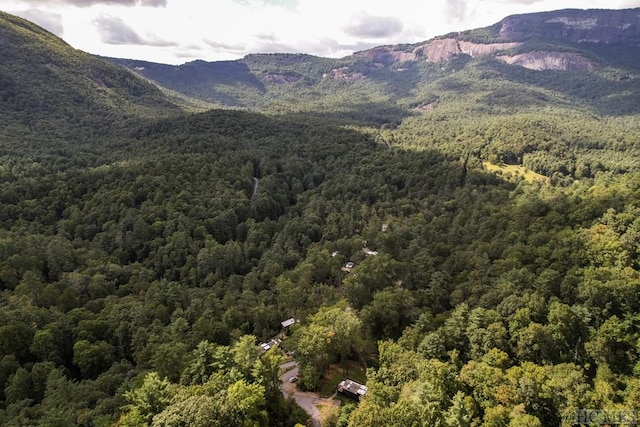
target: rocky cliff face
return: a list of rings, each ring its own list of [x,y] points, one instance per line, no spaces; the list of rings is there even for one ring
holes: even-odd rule
[[[377,64],[390,65],[396,63],[408,62],[417,60],[417,56],[414,50],[407,51],[403,50],[396,46],[381,46],[364,51],[356,52],[353,56],[361,58],[366,58]]]
[[[535,70],[549,70],[572,71],[589,71],[596,68],[596,64],[592,61],[577,53],[561,52],[553,52],[539,51],[511,56],[504,55],[496,57],[509,64],[516,65]]]
[[[540,13],[510,16],[501,21],[499,33],[501,39],[508,41],[522,41],[533,38],[555,39],[573,43],[609,43],[634,41],[640,44],[640,8],[636,9],[616,10],[589,10],[571,9]]]
[[[445,38],[430,41],[420,45],[409,51],[398,50],[394,47],[381,47],[366,51],[357,53],[356,56],[367,58],[377,64],[386,66],[398,63],[421,61],[440,63],[449,61],[460,55],[468,55],[472,57],[492,56],[509,64],[521,66],[531,69],[538,70],[587,71],[592,70],[596,67],[596,63],[577,53],[546,51],[539,51],[513,55],[506,54],[509,50],[520,46],[523,42],[516,42],[484,44],[458,40],[453,38]],[[339,71],[344,74],[346,70],[333,70],[334,74]]]
[[[389,65],[411,61],[446,62],[460,55],[468,55],[472,57],[492,56],[511,64],[537,70],[587,71],[596,69],[597,63],[578,53],[548,50],[540,50],[512,55],[507,53],[530,40],[559,41],[563,43],[579,44],[584,43],[636,43],[640,48],[640,8],[623,10],[584,10],[572,9],[507,17],[495,26],[497,30],[495,43],[476,43],[461,35],[436,39],[408,47],[384,46],[357,53],[356,56],[367,58],[379,65]]]
[[[443,62],[448,61],[462,54],[465,54],[473,57],[486,56],[491,56],[496,54],[518,46],[521,43],[507,43],[479,44],[466,41],[461,41],[454,38],[444,38],[442,39],[436,39],[417,46],[409,50],[400,50],[396,47],[392,46],[379,47],[366,51],[355,53],[356,56],[369,58],[374,62],[386,65],[397,63],[412,61]]]
[[[451,38],[434,40],[424,44],[416,49],[420,56],[429,62],[438,62],[447,61],[459,55],[464,54],[474,57],[488,56],[492,56],[498,53],[517,47],[521,43],[503,43],[481,44],[465,41],[461,41]]]

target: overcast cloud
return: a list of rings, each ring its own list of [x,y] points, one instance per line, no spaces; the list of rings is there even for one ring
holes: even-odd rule
[[[142,38],[133,29],[123,22],[121,18],[108,16],[99,16],[94,22],[101,39],[104,43],[111,44],[144,44]]]
[[[98,5],[112,6],[116,5],[133,7],[134,6],[138,6],[165,7],[167,4],[167,0],[24,0],[23,3],[37,5],[48,5],[53,6],[68,5],[78,7],[88,7]],[[9,2],[1,2],[4,3],[11,3]]]
[[[345,28],[346,33],[352,36],[357,37],[378,39],[393,36],[401,32],[403,28],[403,24],[398,18],[389,16],[384,17],[378,16],[370,16],[367,12],[362,12],[360,15],[353,16],[349,23]]]
[[[520,4],[526,5],[530,5],[541,1],[543,0],[502,0],[503,3]]]
[[[405,0],[125,0],[0,0],[0,10],[24,17],[60,36],[71,45],[84,51],[100,55],[176,64],[198,59],[210,61],[236,59],[252,53],[299,52],[322,56],[339,57],[379,45],[420,42],[447,33],[492,25],[509,15],[569,8],[621,8],[640,7],[640,0],[431,0],[427,1]]]
[[[286,8],[295,8],[298,4],[298,0],[232,0],[236,3],[247,6],[256,5],[269,5],[278,6]]]
[[[59,14],[38,9],[27,9],[20,15],[24,18],[46,29],[52,33],[60,37],[63,35],[63,30],[62,15]]]
[[[178,44],[172,42],[168,42],[154,36],[148,37],[142,37],[132,28],[125,23],[121,18],[103,15],[97,18],[94,22],[102,42],[115,45],[131,45],[166,46],[174,46]]]
[[[467,9],[467,1],[463,0],[450,0],[447,4],[447,18],[452,21],[457,22],[464,22],[466,17]]]

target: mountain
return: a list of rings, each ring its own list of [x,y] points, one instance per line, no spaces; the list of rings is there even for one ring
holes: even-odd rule
[[[137,117],[147,117],[178,111],[155,86],[118,67],[73,48],[54,35],[24,19],[0,12],[0,83],[2,90],[0,97],[0,122],[5,123],[12,119],[32,130],[46,131],[54,120],[67,123],[67,128],[83,122],[95,130],[106,127],[113,131],[113,123],[119,124]]]
[[[338,60],[301,54],[255,54],[236,61],[207,62],[198,61],[176,66],[124,59],[98,58],[74,49],[50,33],[22,19],[3,14],[0,29],[1,54],[0,77],[3,87],[0,118],[7,141],[13,134],[23,134],[22,149],[38,147],[42,135],[57,135],[60,146],[66,150],[71,140],[95,151],[94,137],[102,134],[110,137],[116,129],[128,133],[135,124],[181,113],[182,109],[203,110],[213,107],[255,110],[271,114],[372,127],[382,142],[397,141],[413,148],[426,144],[454,156],[499,160],[524,165],[546,176],[575,176],[577,170],[605,169],[626,171],[638,168],[637,117],[640,112],[640,49],[638,32],[640,9],[614,10],[568,10],[511,16],[489,27],[441,36],[422,43],[376,47]],[[436,136],[454,129],[466,143],[456,145]],[[559,143],[568,144],[562,155],[549,156],[549,149]]]
[[[633,44],[637,47],[640,43],[640,9],[608,10],[589,10],[573,9],[511,16],[504,19],[493,28],[498,31],[494,33],[499,39],[521,42],[536,38],[543,39],[550,39],[574,43],[588,43],[605,44],[626,43]]]
[[[48,170],[54,165],[57,170],[67,170],[73,167],[85,167],[89,164],[100,164],[118,158],[123,148],[104,142],[120,135],[126,135],[135,125],[153,118],[167,117],[181,113],[180,109],[173,103],[154,85],[125,69],[73,48],[56,36],[24,19],[0,12],[0,158],[14,165],[3,170],[5,174],[13,168],[15,173],[29,169],[36,174],[44,168]]]
[[[105,59],[124,66],[167,89],[214,105],[278,110],[284,104],[295,109],[295,105],[307,102],[315,112],[328,101],[332,109],[337,106],[331,101],[337,89],[348,94],[344,98],[373,99],[372,92],[378,95],[377,100],[384,99],[402,107],[422,101],[411,94],[420,90],[426,82],[446,78],[443,68],[449,71],[461,65],[461,61],[490,59],[528,69],[598,74],[601,70],[613,67],[623,72],[640,72],[640,9],[612,10],[566,10],[510,16],[489,27],[450,34],[420,43],[377,47],[340,59],[319,58],[306,55],[250,55],[241,60],[209,63],[200,61],[174,66],[110,58]],[[520,73],[517,69],[505,68],[501,74]]]
[[[372,427],[426,425],[563,426],[582,420],[633,419],[640,396],[640,109],[637,45],[628,20],[581,18],[583,12],[565,11],[506,19],[496,26],[442,37],[413,45],[380,47],[337,60],[303,55],[251,55],[239,61],[171,66],[119,59],[129,70],[78,51],[29,22],[3,14],[0,19],[0,426],[289,426],[319,424],[317,407],[306,412],[282,394],[304,387],[306,396],[329,396],[346,376],[368,387],[358,404],[320,405],[325,425]],[[592,40],[608,21],[625,36]],[[507,31],[515,20],[527,19],[528,36]],[[282,379],[283,367],[294,367],[298,379],[294,384]],[[223,107],[195,113],[179,109],[205,109],[214,103]],[[282,320],[300,319],[283,332]],[[265,353],[259,342],[279,343]],[[586,35],[573,30],[595,25]],[[286,364],[281,348],[296,361]],[[535,61],[549,69],[522,66]]]
[[[421,43],[375,47],[338,60],[299,54],[274,54],[250,55],[240,60],[210,63],[198,61],[178,66],[151,64],[132,60],[106,59],[122,65],[186,100],[190,97],[210,106],[242,108],[274,114],[315,116],[330,121],[375,127],[381,139],[414,147],[434,147],[455,156],[491,159],[522,165],[546,176],[573,176],[597,169],[627,171],[639,169],[640,146],[638,139],[640,104],[640,9],[614,10],[567,10],[511,16],[489,27],[445,35]],[[551,154],[558,145],[567,146],[561,153]],[[451,145],[451,138],[465,142]],[[438,138],[445,133],[450,138]]]
[[[640,64],[634,52],[640,47],[640,9],[614,10],[589,10],[567,9],[557,11],[510,16],[489,27],[452,34],[412,46],[399,48],[395,46],[377,48],[359,54],[386,64],[411,61],[444,62],[460,55],[467,55],[471,57],[493,57],[506,62],[537,70],[591,71],[606,62],[606,58],[598,58],[593,54],[601,53],[622,47],[626,49],[629,58],[634,60],[636,70]]]

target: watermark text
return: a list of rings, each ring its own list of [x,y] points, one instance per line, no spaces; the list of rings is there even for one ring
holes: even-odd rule
[[[589,426],[602,425],[629,425],[634,426],[639,424],[640,410],[635,409],[631,410],[610,410],[588,409],[580,409],[575,412],[573,422],[574,425],[585,425]]]

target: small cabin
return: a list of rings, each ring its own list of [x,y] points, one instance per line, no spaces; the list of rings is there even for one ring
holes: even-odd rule
[[[301,321],[298,319],[296,319],[292,317],[293,318],[290,318],[281,322],[281,325],[283,329],[287,328],[291,326],[296,323],[298,323]]]
[[[338,393],[353,400],[358,401],[362,396],[366,395],[367,391],[367,387],[354,381],[349,379],[345,379],[338,384],[337,391]]]
[[[352,262],[348,262],[340,269],[344,272],[349,273],[355,266],[356,265]]]
[[[269,350],[273,347],[279,347],[282,340],[274,338],[267,342],[260,344],[260,349],[264,352],[268,351]]]
[[[288,319],[281,322],[282,332],[284,336],[288,335],[290,327],[295,324],[300,322],[300,320],[292,317]]]

